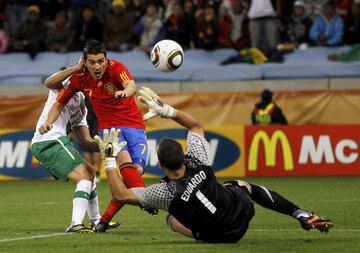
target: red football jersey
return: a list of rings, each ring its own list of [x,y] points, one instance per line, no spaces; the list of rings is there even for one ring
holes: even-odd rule
[[[126,98],[115,98],[114,95],[116,91],[125,89],[124,88],[121,83],[128,80],[133,80],[133,78],[124,64],[113,60],[109,60],[108,65],[104,74],[100,80],[93,79],[88,71],[72,75],[64,84],[64,88],[63,92],[60,92],[56,100],[62,104],[66,104],[77,91],[83,92],[89,99],[97,116],[99,124],[99,130],[106,128],[116,127],[145,128],[144,122],[140,111],[133,96]]]

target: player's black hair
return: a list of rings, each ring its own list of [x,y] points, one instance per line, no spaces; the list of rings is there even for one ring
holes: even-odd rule
[[[84,59],[86,59],[88,54],[99,54],[103,53],[105,56],[106,58],[106,48],[104,43],[96,40],[88,40],[83,50],[83,55]]]
[[[169,138],[162,138],[159,143],[157,151],[158,158],[161,165],[165,167],[170,170],[178,170],[184,162],[184,155],[182,147],[180,143],[173,139]]]

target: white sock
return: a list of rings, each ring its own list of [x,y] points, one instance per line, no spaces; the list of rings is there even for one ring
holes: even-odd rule
[[[297,219],[302,218],[307,218],[311,216],[312,214],[309,212],[305,210],[299,209],[295,211],[292,215],[293,217]]]
[[[89,219],[91,223],[94,223],[101,218],[101,216],[99,210],[99,203],[98,196],[96,188],[96,179],[95,177],[92,183],[92,189],[90,195],[88,209],[87,207],[87,212]]]
[[[72,217],[71,226],[75,225],[82,224],[88,207],[90,192],[91,192],[92,182],[88,180],[81,180],[77,183],[73,198],[73,204]]]

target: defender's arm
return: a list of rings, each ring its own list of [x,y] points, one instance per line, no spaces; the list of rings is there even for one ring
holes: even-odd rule
[[[51,89],[55,89],[59,90],[63,87],[62,82],[67,78],[73,74],[77,72],[82,70],[84,66],[84,61],[83,57],[81,57],[76,65],[65,69],[55,73],[46,79],[44,83],[47,88]]]
[[[57,120],[63,109],[65,105],[62,104],[57,101],[56,101],[51,108],[48,114],[48,116],[45,122],[42,124],[38,130],[40,134],[42,134],[46,133],[52,129],[53,125],[53,123]]]

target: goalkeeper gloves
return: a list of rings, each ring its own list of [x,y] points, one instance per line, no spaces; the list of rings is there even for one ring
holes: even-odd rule
[[[94,138],[95,140],[98,144],[102,158],[105,158],[105,170],[115,170],[116,168],[116,160],[117,154],[121,151],[123,147],[127,145],[127,142],[124,141],[119,143],[120,133],[121,133],[120,129],[116,130],[115,128],[111,128],[110,133],[109,133],[108,129],[105,129],[103,135],[103,140],[100,136],[96,135]]]
[[[142,87],[139,91],[139,92],[141,96],[139,96],[139,100],[143,103],[149,108],[149,112],[146,113],[143,117],[144,121],[145,121],[154,117],[158,115],[165,118],[174,118],[176,114],[176,110],[172,107],[169,105],[164,103],[158,95],[148,87]]]

